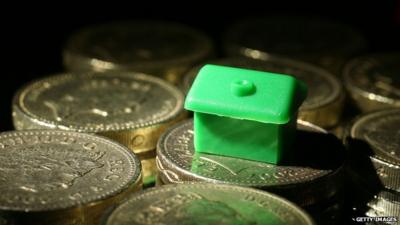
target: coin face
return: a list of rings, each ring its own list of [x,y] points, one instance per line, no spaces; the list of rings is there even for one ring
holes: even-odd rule
[[[369,114],[358,119],[353,125],[351,129],[351,138],[358,139],[367,142],[373,151],[372,156],[395,165],[400,165],[400,133],[399,129],[400,125],[400,110],[394,109],[392,110],[387,110]],[[369,154],[366,151],[365,154]]]
[[[342,91],[342,87],[337,78],[336,78],[328,72],[324,70],[306,63],[301,62],[280,57],[270,56],[267,60],[263,61],[259,60],[254,60],[243,58],[228,58],[212,61],[209,63],[212,64],[230,66],[276,73],[280,73],[294,76],[307,84],[308,88],[308,94],[306,99],[300,107],[300,111],[314,109],[326,105],[338,100]],[[184,90],[188,91],[194,80],[198,72],[202,66],[198,66],[189,71],[183,81]]]
[[[0,134],[0,192],[0,210],[13,211],[42,211],[55,210],[82,206],[112,197],[135,185],[139,180],[141,171],[138,159],[124,147],[110,140],[92,135],[78,133],[74,132],[45,130],[37,131],[21,131],[7,132]]]
[[[116,73],[111,75],[104,73],[92,73],[85,76],[76,76],[68,74],[50,77],[32,83],[19,91],[15,97],[13,106],[14,124],[17,129],[48,128],[54,128],[84,132],[95,132],[120,131],[153,126],[173,120],[183,111],[183,95],[174,87],[161,80],[147,75],[135,73]]]
[[[201,153],[195,152],[193,141],[193,121],[187,121],[168,131],[160,138],[157,149],[157,164],[161,177],[165,183],[181,183],[189,181],[205,181],[213,183],[225,183],[243,186],[255,187],[272,191],[281,194],[283,189],[287,197],[293,197],[292,201],[298,202],[300,204],[307,204],[309,200],[307,196],[311,194],[311,190],[317,189],[313,193],[322,192],[319,197],[329,197],[324,195],[331,195],[337,191],[334,184],[325,188],[321,188],[326,184],[331,182],[341,169],[344,159],[340,152],[341,145],[329,138],[324,137],[324,134],[316,134],[314,127],[307,127],[315,132],[304,131],[298,135],[298,139],[303,140],[293,144],[300,149],[292,150],[299,152],[293,158],[297,159],[297,162],[287,163],[283,166],[241,159]],[[331,145],[330,147],[325,146],[324,154],[320,155],[317,153],[315,147],[320,146],[319,141],[315,139],[320,139],[321,143],[326,142],[322,145]],[[304,192],[304,196],[299,199],[295,200],[300,192]],[[296,190],[297,196],[292,196],[291,189]],[[313,147],[304,143],[312,143]]]
[[[288,201],[274,195],[268,193],[246,188],[225,185],[205,184],[182,184],[180,185],[169,185],[149,190],[130,199],[115,210],[108,219],[107,225],[150,224],[202,224],[206,225],[217,224],[265,224],[267,221],[271,224],[314,224],[310,217],[297,207]]]
[[[386,105],[379,107],[381,108],[390,106],[392,107],[396,106],[396,107],[400,106],[400,80],[398,77],[400,70],[400,54],[396,53],[390,54],[379,54],[366,56],[355,59],[346,66],[344,73],[344,78],[347,89],[354,95],[359,95],[362,97],[367,99],[372,102],[378,102]]]
[[[64,58],[66,65],[74,71],[74,67],[91,67],[97,70],[103,70],[114,69],[119,67],[141,72],[149,72],[148,69],[188,63],[191,64],[205,57],[210,53],[212,48],[210,40],[202,33],[186,26],[174,23],[142,21],[143,22],[117,22],[94,26],[82,30],[73,35],[68,42],[64,51]]]

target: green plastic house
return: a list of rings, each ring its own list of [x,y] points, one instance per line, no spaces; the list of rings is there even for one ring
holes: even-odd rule
[[[277,164],[290,153],[291,144],[294,138],[296,129],[297,112],[299,107],[306,97],[308,89],[304,83],[291,76],[287,75],[214,65],[205,65],[199,72],[185,100],[185,108],[194,112],[194,146],[196,152],[207,153]]]

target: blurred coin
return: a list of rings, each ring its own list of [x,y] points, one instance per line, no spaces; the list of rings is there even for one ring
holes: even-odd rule
[[[115,142],[98,136],[67,131],[43,130],[17,131],[1,133],[0,138],[0,196],[0,221],[4,224],[68,225],[73,224],[96,224],[105,209],[119,202],[130,193],[141,188],[141,172],[139,159],[125,147]]]
[[[282,55],[319,65],[337,75],[339,75],[343,65],[348,58],[366,49],[366,41],[364,37],[347,25],[338,23],[320,18],[293,16],[271,16],[269,17],[248,19],[237,23],[230,27],[226,32],[224,41],[226,53],[231,56],[243,56],[255,59],[267,60],[270,54]]]
[[[311,218],[302,210],[293,204],[284,199],[266,192],[262,192],[252,189],[227,185],[205,184],[193,184],[167,185],[162,187],[151,189],[133,197],[116,209],[107,220],[107,225],[160,224],[208,224],[212,225],[229,224],[235,225],[244,224],[274,224],[297,225],[314,224]]]
[[[96,71],[123,70],[138,72],[142,72],[159,76],[174,83],[178,82],[182,73],[211,54],[212,50],[212,44],[209,38],[199,31],[180,24],[170,22],[152,21],[134,21],[129,22],[116,22],[99,25],[80,30],[69,39],[65,47],[63,56],[65,66],[69,71],[78,72]]]
[[[398,75],[400,72],[400,53],[388,53],[386,54],[377,54],[356,58],[347,64],[344,71],[344,81],[347,89],[359,109],[365,112],[387,108],[400,107],[400,79]]]

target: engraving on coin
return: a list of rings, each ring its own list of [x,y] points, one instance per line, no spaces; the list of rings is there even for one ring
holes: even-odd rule
[[[310,132],[306,132],[303,139],[314,142],[315,147],[319,145],[315,139],[319,138],[329,142],[333,149],[327,150],[328,158],[325,153],[325,158],[316,154],[311,155],[312,149],[310,149],[310,153],[299,151],[304,155],[297,158],[302,164],[291,164],[284,166],[280,166],[252,161],[209,154],[195,153],[193,143],[193,125],[192,121],[187,121],[172,128],[160,138],[157,149],[157,165],[161,180],[165,183],[184,183],[190,181],[205,181],[213,183],[224,183],[254,187],[280,193],[284,191],[283,195],[288,195],[285,197],[293,197],[292,201],[299,202],[299,204],[309,204],[308,200],[312,202],[316,199],[309,200],[307,196],[319,193],[318,198],[324,198],[330,196],[338,190],[338,186],[335,182],[339,175],[344,161],[340,141],[335,138],[336,142],[317,135],[312,140]],[[303,192],[302,198],[308,199],[297,199],[299,192]],[[296,190],[297,195],[291,194],[291,190]],[[301,148],[310,148],[305,145]]]
[[[345,67],[344,76],[345,85],[360,108],[364,111],[370,111],[390,107],[400,107],[400,80],[397,75],[400,71],[400,66],[398,62],[400,61],[400,54],[396,53],[388,54],[382,54],[370,55],[354,59]]]
[[[76,180],[84,176],[93,170],[105,166],[99,161],[105,152],[98,152],[94,157],[86,156],[85,151],[82,147],[82,152],[76,152],[76,155],[69,155],[59,151],[51,147],[41,146],[27,146],[29,147],[10,148],[0,156],[0,160],[4,162],[0,166],[0,182],[0,191],[2,192],[19,189],[34,193],[46,191],[52,191],[60,188],[67,189],[73,185]],[[29,184],[25,182],[32,177],[39,177],[41,176],[44,178],[32,180]],[[72,148],[71,152],[75,152]]]
[[[212,44],[210,39],[201,32],[180,24],[170,22],[152,21],[132,22],[117,22],[93,26],[79,31],[70,38],[63,52],[64,64],[68,70],[76,72],[101,71],[131,71],[148,73],[154,75],[161,76],[172,82],[177,82],[181,74],[189,67],[199,62],[210,55],[212,51]]]
[[[303,212],[291,203],[276,196],[271,194],[250,189],[231,186],[210,184],[188,184],[184,185],[168,185],[155,189],[151,189],[139,195],[135,196],[119,207],[112,213],[107,222],[107,225],[150,224],[239,224],[261,224],[268,221],[274,224],[313,224],[312,220]],[[135,216],[130,215],[128,212],[138,212]],[[231,197],[236,195],[236,199]]]
[[[194,153],[193,144],[193,136],[192,123],[187,122],[182,126],[174,130],[168,134],[159,149],[161,157],[166,161],[177,167],[178,172],[186,173],[195,170],[195,176],[201,176],[207,179],[215,179],[224,182],[231,182],[244,185],[262,186],[267,184],[272,185],[280,185],[289,184],[293,182],[304,182],[326,175],[332,171],[327,171],[304,167],[277,167],[271,164],[257,162],[208,154],[202,154]],[[194,169],[192,165],[196,166]]]
[[[0,195],[0,210],[40,211],[61,209],[78,206],[112,197],[139,181],[140,173],[140,162],[124,147],[106,139],[95,136],[72,132],[50,131],[26,131],[8,132],[0,134],[0,191],[4,194]]]
[[[56,76],[35,82],[20,91],[14,100],[14,121],[25,121],[19,117],[25,117],[38,128],[53,128],[66,129],[84,132],[100,132],[133,129],[168,121],[175,118],[182,111],[183,97],[179,91],[159,80],[142,74],[126,73],[128,74],[116,74],[112,76],[103,74],[90,74],[81,77],[69,75]],[[17,129],[30,128],[26,121],[19,124],[15,122]],[[140,139],[132,141],[136,144]]]
[[[400,191],[400,153],[399,146],[400,134],[398,130],[400,123],[400,109],[389,109],[374,112],[360,116],[351,123],[346,130],[346,136],[345,143],[349,149],[350,162],[347,169],[349,173],[358,174],[359,179],[365,184],[378,189],[385,188],[396,191]]]
[[[372,156],[395,165],[400,165],[400,133],[399,129],[400,125],[400,110],[387,110],[366,115],[355,122],[351,130],[351,137],[354,138],[366,141],[371,147],[375,155]]]

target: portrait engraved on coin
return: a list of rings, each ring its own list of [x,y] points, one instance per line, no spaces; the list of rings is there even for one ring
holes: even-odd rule
[[[48,130],[36,131],[22,131],[8,132],[0,134],[0,193],[0,209],[7,209],[36,211],[65,208],[88,203],[110,197],[125,190],[136,182],[140,175],[139,161],[128,149],[107,139],[91,135],[65,131]]]

